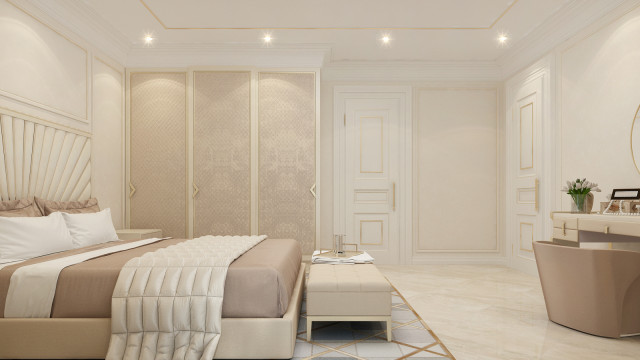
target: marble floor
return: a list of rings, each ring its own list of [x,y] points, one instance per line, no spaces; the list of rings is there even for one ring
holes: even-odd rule
[[[510,359],[577,359],[586,360],[591,359],[606,360],[640,359],[640,336],[620,339],[608,339],[582,333],[550,322],[547,317],[542,292],[538,278],[503,266],[483,265],[445,265],[389,266],[377,266],[403,295],[458,360]]]

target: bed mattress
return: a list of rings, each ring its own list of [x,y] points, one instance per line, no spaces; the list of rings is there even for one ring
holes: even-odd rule
[[[287,310],[301,263],[301,248],[297,241],[289,239],[266,239],[235,260],[230,266],[226,278],[222,312],[222,318],[273,318],[282,317]],[[107,255],[67,267],[60,273],[52,309],[51,318],[111,318],[111,297],[121,268],[126,262],[147,252],[162,248],[184,241],[184,239],[170,239],[132,249]],[[0,269],[0,317],[4,317],[5,302],[12,274],[19,267],[115,245],[107,243],[37,258]]]

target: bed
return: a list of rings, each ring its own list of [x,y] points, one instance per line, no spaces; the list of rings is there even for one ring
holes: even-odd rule
[[[41,257],[0,269],[0,358],[24,359],[29,358],[48,359],[103,359],[107,351],[111,333],[110,310],[111,296],[121,267],[130,259],[151,251],[185,241],[181,239],[170,239],[140,247],[95,258],[66,268],[60,273],[50,318],[4,318],[5,300],[12,273],[19,267],[112,245],[102,244]],[[297,241],[289,239],[267,239],[245,253],[232,263],[227,274],[222,312],[222,333],[214,358],[291,358],[293,353],[303,290],[304,266],[301,262],[301,251]]]

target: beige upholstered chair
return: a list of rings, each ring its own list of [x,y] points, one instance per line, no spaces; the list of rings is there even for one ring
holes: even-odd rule
[[[616,338],[627,335],[640,334],[640,252],[575,248],[548,242],[534,242],[534,250],[549,319],[554,322],[584,332],[600,336]]]

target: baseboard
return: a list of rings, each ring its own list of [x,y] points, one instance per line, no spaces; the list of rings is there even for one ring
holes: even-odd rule
[[[506,257],[494,256],[476,256],[462,255],[460,256],[449,256],[445,257],[437,256],[428,256],[414,257],[410,260],[410,264],[415,265],[440,264],[444,265],[448,264],[455,265],[462,265],[466,264],[473,265],[479,265],[483,264],[490,265],[495,265],[508,266],[508,260]]]

